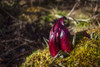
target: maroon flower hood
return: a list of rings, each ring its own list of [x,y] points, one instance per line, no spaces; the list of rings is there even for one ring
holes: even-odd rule
[[[50,32],[49,39],[49,50],[52,57],[55,57],[60,50],[64,51],[65,52],[70,53],[71,49],[71,45],[69,44],[70,34],[69,32],[64,26],[63,18],[60,18],[60,20],[59,18],[53,26]]]

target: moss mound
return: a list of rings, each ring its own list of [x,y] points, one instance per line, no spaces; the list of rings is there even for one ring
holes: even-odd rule
[[[25,63],[23,63],[21,67],[35,67],[48,66],[48,64],[50,64],[52,62],[53,58],[51,58],[48,47],[47,48],[43,50],[39,50],[35,52],[34,52],[28,57],[26,59]]]
[[[87,67],[98,66],[100,61],[100,40],[96,41],[98,40],[91,40],[87,38],[83,38],[81,42],[82,43],[79,43],[71,53],[70,56],[65,59],[63,59],[60,61],[62,64],[62,65],[70,67]]]
[[[46,49],[42,50],[38,50],[37,52],[33,52],[33,54],[26,58],[26,61],[20,66],[23,67],[64,67],[62,66],[67,67],[96,67],[94,66],[99,67],[100,65],[100,40],[99,38],[95,40],[95,39],[90,40],[89,38],[85,37],[84,36],[72,51],[70,54],[71,55],[65,58],[60,58],[60,57],[52,63],[53,59],[54,60],[50,55],[48,47]]]

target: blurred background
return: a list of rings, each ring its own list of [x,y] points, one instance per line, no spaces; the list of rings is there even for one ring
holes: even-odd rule
[[[42,49],[46,48],[46,44],[43,38],[48,39],[49,39],[49,32],[51,28],[55,22],[55,20],[60,18],[64,16],[67,16],[70,11],[72,10],[76,3],[78,3],[78,4],[75,8],[73,12],[71,13],[69,17],[70,17],[80,20],[76,26],[76,23],[74,21],[66,20],[66,19],[64,20],[66,28],[70,31],[72,35],[77,32],[87,30],[91,28],[95,27],[95,26],[100,24],[100,15],[97,14],[100,14],[100,0],[0,0],[0,67],[6,66],[15,67],[19,66],[24,60],[27,55],[31,54],[31,52],[36,50],[38,49]],[[91,20],[87,20],[91,18],[93,19]],[[95,21],[97,22],[94,22]]]

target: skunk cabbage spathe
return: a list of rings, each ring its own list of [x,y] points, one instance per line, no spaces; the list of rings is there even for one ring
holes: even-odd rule
[[[59,41],[57,43],[55,39],[56,39],[56,35],[58,31],[54,31],[56,32],[53,32],[49,38],[49,47],[50,53],[52,57],[56,56],[57,54],[60,50],[60,46]],[[58,29],[57,28],[57,30],[58,30]]]
[[[66,52],[70,53],[71,49],[71,46],[69,42],[70,37],[70,33],[69,32],[64,26],[60,25],[61,29],[60,39],[61,49],[65,52]]]
[[[60,18],[60,19],[56,21],[56,22],[53,26],[50,32],[50,36],[56,29],[57,31],[58,25],[58,23],[62,23],[60,24],[64,25],[63,18]]]
[[[64,26],[63,18],[60,18],[60,19],[56,21],[56,22],[53,26],[50,32],[49,39],[49,48],[51,56],[54,57],[57,55],[60,50],[64,51],[65,52],[70,53],[71,49],[71,46],[69,42],[70,37],[70,33],[69,32]]]

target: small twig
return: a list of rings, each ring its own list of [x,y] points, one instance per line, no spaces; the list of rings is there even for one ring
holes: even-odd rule
[[[100,28],[100,22],[96,19],[98,25]]]
[[[70,17],[66,16],[67,19],[73,21],[74,21],[74,23],[75,25],[79,23],[78,22],[77,19]]]
[[[98,33],[95,37],[95,39],[97,39],[99,34]]]
[[[33,43],[33,41],[28,39],[26,39],[24,38],[23,40],[30,43]]]
[[[93,31],[90,35],[90,39],[93,39],[93,33],[94,35]]]
[[[78,22],[75,18],[69,17],[78,5],[80,3],[78,2],[76,3],[75,4],[72,9],[67,15],[66,17],[65,15],[66,18],[75,22],[76,25]]]
[[[67,67],[62,64],[61,63],[60,61],[59,66],[63,67]]]
[[[67,15],[68,16],[70,16],[77,6],[78,6],[79,2],[77,2],[72,9]]]
[[[48,46],[48,43],[46,38],[44,36],[43,39],[47,46]]]
[[[94,9],[94,14],[96,14],[96,12],[97,12],[99,7],[97,3],[96,4],[96,5]]]
[[[20,23],[17,23],[13,24],[13,26],[22,25],[23,23],[26,24],[29,22],[25,21],[24,22],[18,19],[13,16],[8,12],[6,10],[2,9],[7,15],[16,21]]]
[[[89,19],[96,19],[98,15],[99,17],[100,14],[98,14],[93,16]]]
[[[27,21],[22,21],[19,23],[15,23],[11,25],[14,26],[23,25],[24,23],[24,25],[28,23]]]
[[[66,15],[68,16],[64,16],[69,20],[74,21],[75,26],[79,21],[83,21],[87,22],[92,19],[94,19],[99,15],[100,15],[100,14],[99,14],[96,15],[91,17],[92,18],[86,19],[77,19],[70,17],[70,16],[75,9],[78,5],[80,1],[78,1],[74,6],[71,11]]]
[[[20,20],[19,20],[10,14],[10,13],[3,9],[4,12],[13,19],[19,22],[23,22]]]
[[[51,61],[53,62],[49,64],[49,65],[53,64],[56,59],[61,55],[62,50],[60,50],[56,56],[55,56],[53,61]]]
[[[72,41],[73,46],[75,46],[76,34],[76,32],[73,37],[73,43]]]
[[[20,38],[15,38],[15,39],[3,40],[2,39],[1,43],[9,42],[16,41],[16,40],[21,41]]]
[[[25,45],[26,44],[22,44],[18,46],[9,50],[1,55],[0,56],[0,57],[6,55],[10,52],[17,49],[18,48]]]
[[[75,22],[73,23],[76,24],[80,21],[88,22],[88,21],[92,19],[96,19],[96,17],[100,15],[100,14],[96,14],[98,15],[95,15],[87,19],[77,19],[70,17],[66,16],[67,19]]]
[[[82,21],[87,22],[91,19],[90,18],[88,19],[77,19],[77,21]]]
[[[11,58],[13,59],[9,61],[6,65],[7,67],[13,60],[17,59],[17,58],[22,56],[30,52],[32,50],[28,50],[28,51],[23,52],[17,55],[13,58]]]

